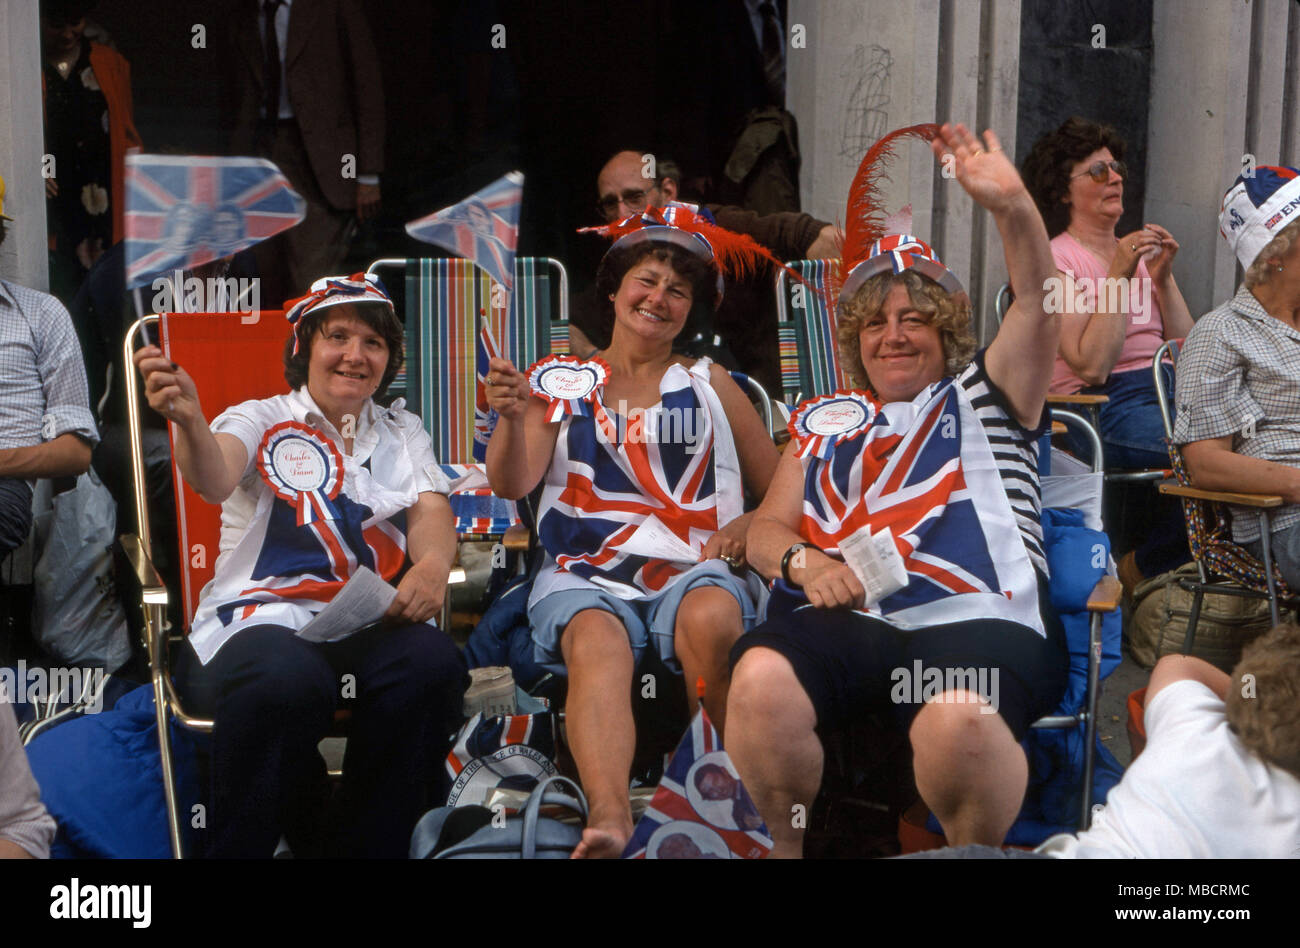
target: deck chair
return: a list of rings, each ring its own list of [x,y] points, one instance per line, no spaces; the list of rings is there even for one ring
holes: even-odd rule
[[[500,540],[512,551],[527,550],[527,533],[515,503],[496,498],[489,489],[483,467],[473,460],[477,338],[480,313],[488,314],[503,354],[522,369],[547,354],[568,352],[568,277],[562,263],[552,258],[517,257],[508,311],[501,310],[505,290],[470,261],[457,258],[383,258],[369,265],[368,272],[381,273],[399,270],[405,277],[406,368],[395,382],[433,437],[435,452],[454,489],[451,498],[459,540]]]
[[[1271,547],[1271,511],[1282,504],[1281,496],[1207,490],[1194,487],[1179,445],[1173,442],[1173,417],[1159,364],[1167,357],[1177,360],[1178,346],[1173,342],[1165,342],[1153,357],[1153,372],[1175,480],[1159,484],[1160,493],[1181,497],[1187,525],[1189,546],[1197,567],[1197,578],[1181,578],[1178,584],[1194,594],[1182,653],[1190,654],[1205,592],[1210,592],[1268,600],[1273,625],[1279,624],[1283,605],[1290,610],[1300,609],[1300,596],[1287,585],[1273,563]],[[1230,504],[1255,510],[1262,538],[1263,563],[1232,541]]]
[[[132,477],[138,532],[121,536],[121,544],[140,584],[145,640],[157,720],[168,822],[173,857],[184,857],[176,775],[167,721],[172,717],[181,726],[197,732],[211,732],[213,721],[187,714],[172,684],[169,649],[174,633],[185,634],[196,609],[202,588],[212,577],[219,549],[220,507],[204,502],[183,479],[173,460],[173,479],[176,501],[184,630],[174,630],[166,620],[170,593],[154,568],[141,432],[142,404],[138,374],[127,390]],[[199,387],[207,414],[213,418],[232,403],[284,393],[282,353],[287,331],[282,312],[263,310],[254,322],[245,322],[248,314],[232,313],[147,316],[132,325],[124,341],[125,364],[130,365],[138,343],[157,340],[169,357],[186,366]],[[464,571],[456,568],[448,583],[464,581]]]
[[[840,360],[831,300],[831,280],[838,268],[839,260],[798,260],[787,263],[788,267],[803,277],[807,285],[792,281],[784,270],[778,272],[775,282],[783,395],[786,404],[792,406],[805,399],[833,392],[847,384]]]
[[[1122,590],[1112,568],[1095,585],[1087,600],[1086,609],[1089,616],[1089,629],[1085,661],[1081,661],[1076,642],[1070,642],[1071,677],[1084,676],[1083,699],[1074,711],[1046,716],[1033,723],[1032,729],[1069,729],[1082,727],[1084,731],[1084,760],[1080,806],[1079,829],[1086,829],[1090,823],[1096,744],[1097,714],[1103,658],[1103,619],[1119,608]],[[1100,437],[1087,419],[1066,409],[1052,408],[1052,419],[1074,429],[1093,443],[1093,462],[1090,470],[1062,452],[1054,452],[1052,473],[1043,478],[1043,509],[1055,507],[1083,510],[1085,526],[1101,530],[1102,476]],[[1114,640],[1106,653],[1118,656],[1120,631],[1114,626]]]

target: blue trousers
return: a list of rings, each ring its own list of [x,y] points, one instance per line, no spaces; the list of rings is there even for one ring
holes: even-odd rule
[[[177,682],[201,713],[214,715],[206,853],[215,858],[268,858],[283,834],[297,851],[316,852],[315,846],[297,846],[297,838],[312,837],[322,817],[325,767],[316,745],[331,731],[335,710],[350,708],[339,825],[323,844],[324,855],[405,859],[415,822],[434,802],[432,796],[452,735],[461,723],[463,695],[468,683],[465,659],[447,634],[431,625],[419,624],[360,633],[336,643],[310,643],[281,626],[263,625],[241,630],[203,667],[190,650]]]
[[[13,478],[0,478],[0,560],[5,557],[27,539],[32,523],[32,490],[25,480]]]

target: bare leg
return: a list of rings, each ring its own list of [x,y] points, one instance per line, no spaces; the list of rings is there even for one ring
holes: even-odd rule
[[[919,793],[941,823],[950,846],[974,844],[1001,846],[1021,807],[1027,783],[1028,769],[1025,755],[1004,720],[973,692],[953,690],[930,702],[916,715],[910,730],[916,783]]]
[[[569,678],[566,714],[568,740],[590,808],[588,826],[572,858],[619,858],[633,830],[627,789],[636,741],[630,698],[634,661],[624,626],[613,614],[592,608],[578,613],[563,630],[561,648]]]
[[[746,652],[736,667],[730,688],[725,746],[774,840],[773,858],[800,858],[805,825],[821,782],[824,752],[815,731],[817,714],[787,659],[772,650],[756,646]]]
[[[697,708],[696,683],[702,677],[705,684],[705,707],[710,719],[720,734],[724,732],[727,695],[730,679],[729,656],[731,647],[743,632],[743,618],[739,604],[733,595],[720,587],[707,586],[694,588],[684,596],[676,617],[674,650],[683,670],[687,690],[688,712],[693,718]]]

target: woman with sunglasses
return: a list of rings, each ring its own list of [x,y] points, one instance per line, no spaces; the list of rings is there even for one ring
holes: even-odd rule
[[[1171,269],[1179,244],[1165,228],[1151,222],[1128,234],[1115,234],[1123,209],[1125,143],[1112,128],[1073,116],[1036,142],[1024,162],[1022,173],[1047,227],[1058,270],[1061,336],[1051,392],[1105,394],[1110,400],[1100,408],[1100,428],[1107,470],[1168,467],[1163,426],[1150,367],[1153,354],[1166,339],[1184,337],[1194,324]],[[1121,561],[1121,577],[1130,588],[1140,578],[1169,570],[1186,559],[1180,512],[1173,510],[1167,529],[1133,531],[1149,538],[1135,554]]]

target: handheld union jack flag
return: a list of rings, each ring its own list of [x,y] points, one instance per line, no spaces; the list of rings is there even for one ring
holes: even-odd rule
[[[131,154],[126,157],[125,243],[127,288],[147,283],[154,275],[192,268],[252,246],[300,222],[305,215],[305,203],[272,162],[256,158],[230,158]]]
[[[523,174],[512,172],[458,203],[406,224],[407,233],[418,240],[436,245],[471,260],[509,290],[513,285],[513,272],[522,197]]]
[[[764,858],[774,844],[705,710],[701,707],[677,748],[648,808],[638,822],[622,858],[691,859]]]
[[[486,378],[489,372],[490,359],[501,357],[501,351],[487,321],[486,314],[480,311],[480,321],[479,336],[476,351],[476,395],[474,439],[472,449],[474,459],[481,463],[485,461],[487,444],[496,425],[497,413],[488,406],[486,392]]]
[[[985,432],[963,387],[948,379],[927,387],[911,403],[878,404],[860,394],[843,391],[801,404],[789,423],[806,474],[801,536],[832,554],[848,536],[866,525],[873,534],[888,526],[908,574],[908,584],[867,609],[903,629],[993,615],[1042,631],[1036,580]]]

